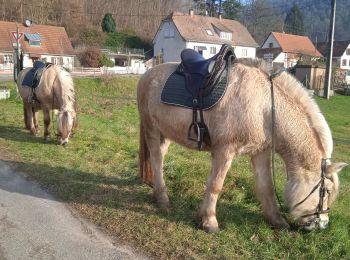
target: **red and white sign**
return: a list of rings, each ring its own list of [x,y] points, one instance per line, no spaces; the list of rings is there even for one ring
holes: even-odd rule
[[[17,40],[17,32],[16,31],[12,31],[11,33],[15,40]],[[18,40],[20,40],[23,35],[22,31],[21,33],[20,31],[18,34]]]

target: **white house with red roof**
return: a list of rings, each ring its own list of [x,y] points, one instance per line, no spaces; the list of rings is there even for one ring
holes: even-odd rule
[[[24,67],[32,67],[34,61],[39,59],[48,62],[61,65],[69,69],[72,69],[74,64],[74,58],[75,54],[72,46],[64,27],[51,26],[45,25],[37,25],[35,24],[29,27],[14,22],[0,21],[0,69],[12,69],[13,65],[14,44],[17,44],[13,34],[19,26],[19,32],[22,36],[19,41],[23,55],[23,63]]]
[[[176,62],[180,61],[180,54],[183,49],[188,48],[194,49],[201,54],[207,59],[218,53],[223,43],[229,44],[234,47],[236,57],[246,57],[255,58],[258,45],[245,27],[238,21],[208,16],[196,15],[191,9],[188,14],[177,12],[172,13],[162,21],[156,34],[153,40],[155,57],[162,57],[163,62]]]
[[[271,32],[262,45],[257,51],[257,56],[271,63],[276,66],[287,68],[294,66],[298,60],[306,56],[308,57],[317,58],[323,57],[321,53],[317,49],[312,42],[307,36],[294,35],[290,34],[275,32]]]

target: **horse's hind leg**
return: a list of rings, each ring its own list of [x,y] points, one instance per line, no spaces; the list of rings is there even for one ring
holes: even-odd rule
[[[150,158],[151,166],[153,174],[153,196],[160,208],[164,209],[168,208],[169,204],[169,200],[165,183],[163,175],[163,163],[164,157],[167,152],[170,142],[167,138],[166,140],[159,131],[154,129],[146,133],[147,143],[150,154]]]
[[[216,217],[216,206],[219,193],[221,191],[228,169],[230,168],[234,153],[230,151],[229,147],[221,147],[221,148],[212,152],[212,164],[211,173],[208,179],[207,184],[204,200],[198,213],[198,217],[200,218],[202,228],[207,232],[217,232],[219,229],[218,223]]]
[[[29,130],[31,129],[30,126],[30,122],[28,120],[27,110],[27,106],[25,102],[23,102],[23,111],[24,117],[25,129]]]
[[[35,128],[37,133],[39,132],[39,128],[38,117],[38,110],[34,108],[33,109],[33,114],[34,126]]]
[[[25,104],[24,113],[26,117],[25,121],[26,125],[30,131],[32,135],[37,135],[37,132],[34,123],[33,116],[34,118],[32,106],[29,104]]]
[[[43,109],[44,119],[44,139],[47,141],[51,140],[50,139],[50,133],[49,129],[50,125],[50,110],[48,109]]]
[[[266,150],[251,157],[253,166],[255,171],[255,188],[257,197],[261,204],[264,216],[269,223],[275,228],[288,228],[289,226],[285,219],[281,215],[276,202],[275,195],[272,178],[271,167],[271,150]]]

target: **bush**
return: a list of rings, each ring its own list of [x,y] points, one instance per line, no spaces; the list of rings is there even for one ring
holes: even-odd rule
[[[88,27],[82,29],[79,35],[80,44],[82,44],[86,46],[92,46],[99,47],[103,46],[106,39],[106,34],[101,31],[100,31],[93,27]]]
[[[96,68],[101,66],[101,62],[102,54],[99,48],[93,47],[86,49],[84,52],[79,55],[80,61],[83,67],[91,67]]]
[[[107,13],[104,17],[102,21],[101,26],[103,31],[108,33],[112,33],[116,31],[116,24],[114,19],[112,15],[113,14]]]
[[[102,53],[100,63],[103,66],[108,67],[112,67],[114,66],[114,62],[104,53]]]

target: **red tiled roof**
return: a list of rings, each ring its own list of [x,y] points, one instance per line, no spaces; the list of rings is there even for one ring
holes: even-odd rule
[[[187,41],[193,41],[220,44],[226,43],[237,46],[258,47],[258,45],[252,37],[246,28],[240,23],[238,21],[226,19],[220,19],[215,17],[211,17],[199,15],[191,15],[178,12],[173,12],[167,19],[172,19],[176,26],[181,36]],[[232,33],[232,41],[221,39],[219,34],[216,33],[216,28],[222,31]],[[211,30],[213,34],[212,36],[207,34],[206,30]]]
[[[30,27],[26,27],[19,23],[19,32],[26,33],[36,34],[40,34],[41,40],[41,46],[30,46],[28,41],[23,34],[20,42],[22,49],[25,53],[37,54],[64,55],[74,55],[74,51],[71,44],[64,27],[51,26],[45,25],[33,25]],[[12,52],[13,50],[12,44],[16,41],[15,40],[11,33],[12,31],[16,31],[17,23],[13,22],[0,21],[0,52]]]
[[[322,55],[316,48],[311,41],[307,36],[302,36],[283,33],[276,32],[272,32],[270,35],[272,34],[275,38],[279,44],[283,52],[290,53],[298,54],[302,54],[311,56],[322,57]]]

